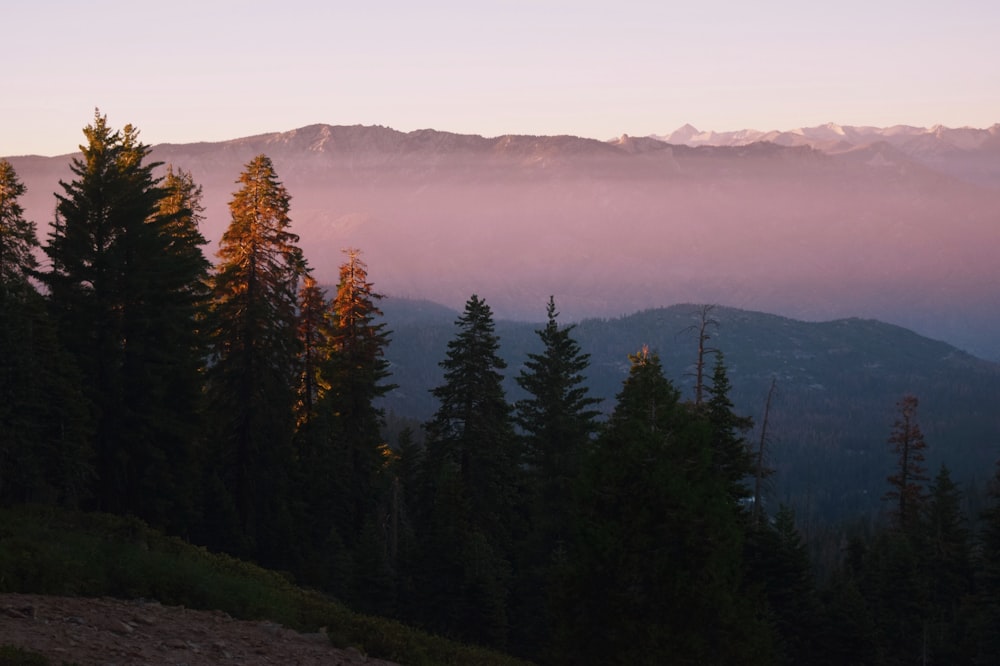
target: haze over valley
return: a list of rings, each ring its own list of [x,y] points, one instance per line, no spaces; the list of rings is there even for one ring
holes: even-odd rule
[[[378,288],[390,296],[430,299],[456,309],[473,291],[486,299],[500,318],[542,320],[546,298],[553,293],[565,320],[613,316],[684,302],[714,303],[810,320],[858,316],[898,324],[993,360],[1000,360],[1000,296],[994,249],[1000,245],[1000,125],[988,129],[850,128],[831,126],[780,133],[704,133],[689,127],[657,139],[624,136],[605,142],[568,136],[506,136],[491,138],[429,130],[402,133],[385,127],[313,125],[295,130],[213,143],[156,145],[152,158],[188,170],[204,189],[205,233],[214,247],[229,221],[228,205],[241,167],[256,154],[267,153],[292,196],[293,227],[318,280],[333,283],[343,247],[362,248]],[[10,158],[28,189],[23,205],[46,235],[59,179],[69,179],[69,156]]]

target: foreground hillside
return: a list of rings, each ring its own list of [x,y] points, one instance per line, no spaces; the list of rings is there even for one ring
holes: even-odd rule
[[[283,575],[167,537],[133,519],[39,508],[0,509],[0,644],[42,653],[54,663],[101,664],[112,662],[153,664],[266,663],[352,663],[389,664],[378,657],[409,665],[453,664],[512,665],[525,663],[477,648],[462,646],[416,631],[396,622],[355,614],[333,599],[294,586]]]
[[[334,648],[324,630],[309,634],[296,632],[269,621],[238,620],[221,611],[201,611],[178,606],[165,606],[155,601],[12,594],[0,594],[0,617],[4,618],[0,633],[0,645],[14,646],[43,656],[53,664],[70,662],[79,666],[102,665],[112,660],[151,666],[183,663],[192,666],[208,666],[221,663],[236,663],[248,666],[281,663],[294,663],[304,666],[325,664],[391,666],[392,662],[367,657],[356,648]],[[9,664],[4,659],[0,650],[0,663]]]
[[[848,319],[817,323],[721,306],[712,310],[709,346],[724,352],[733,387],[732,397],[738,411],[760,422],[772,377],[777,386],[770,416],[768,459],[776,472],[771,480],[771,501],[792,504],[802,520],[834,521],[879,509],[893,460],[886,445],[899,399],[909,392],[920,399],[919,421],[929,441],[928,464],[933,471],[945,462],[962,483],[981,485],[989,477],[1000,448],[1000,366],[899,327],[872,320]],[[629,369],[627,355],[646,345],[661,355],[668,376],[691,397],[693,393],[699,305],[678,305],[611,319],[585,319],[573,331],[591,361],[586,380],[592,394],[602,399],[602,410],[609,411]],[[432,412],[435,404],[429,390],[441,381],[440,361],[453,330],[456,313],[433,303],[387,299],[384,316],[393,333],[388,353],[394,381],[401,387],[387,396],[386,407],[396,415],[425,420]],[[514,380],[529,354],[539,352],[536,324],[502,321],[496,326],[507,367],[505,388],[512,402],[524,396]],[[750,437],[760,438],[759,427]]]

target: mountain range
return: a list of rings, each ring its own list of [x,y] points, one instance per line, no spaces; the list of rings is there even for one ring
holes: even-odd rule
[[[811,320],[864,317],[898,324],[993,360],[1000,360],[1000,291],[994,251],[1000,244],[1000,155],[996,126],[986,130],[818,128],[768,136],[715,135],[711,141],[691,127],[662,138],[624,136],[609,142],[569,136],[506,136],[490,138],[429,130],[404,133],[386,127],[313,125],[290,131],[219,142],[153,145],[152,158],[189,171],[204,188],[204,232],[214,246],[230,221],[227,206],[244,165],[259,152],[268,154],[292,197],[293,228],[320,282],[335,282],[343,247],[361,248],[377,288],[391,296],[429,299],[457,309],[475,291],[503,318],[541,320],[548,295],[553,294],[567,320],[616,316],[681,302],[708,302]],[[22,203],[43,230],[52,217],[59,180],[70,178],[68,155],[8,157],[29,190]]]
[[[689,123],[666,135],[655,135],[651,137],[670,144],[693,146],[740,146],[758,142],[769,142],[785,146],[808,146],[828,154],[843,153],[869,144],[883,143],[924,165],[964,180],[994,188],[1000,186],[1000,122],[984,129],[966,127],[950,128],[939,125],[929,128],[899,125],[886,128],[842,125],[828,123],[824,125],[783,131],[764,131],[748,129],[726,132],[700,131]]]

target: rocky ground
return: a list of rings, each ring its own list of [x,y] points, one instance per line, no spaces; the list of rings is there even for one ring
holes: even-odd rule
[[[394,666],[389,662],[368,658],[356,649],[335,649],[324,633],[302,634],[266,621],[240,621],[218,611],[197,611],[181,607],[164,606],[154,601],[129,601],[107,598],[95,599],[13,594],[0,594],[0,645],[12,645],[45,655],[54,666],[62,664],[97,665],[182,665],[238,664],[252,666],[269,664],[294,665],[349,665]]]

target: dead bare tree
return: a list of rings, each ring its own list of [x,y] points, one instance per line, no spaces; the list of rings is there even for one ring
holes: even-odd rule
[[[772,376],[772,381],[767,395],[761,429],[761,433],[755,457],[754,474],[755,479],[752,518],[754,525],[760,525],[761,509],[761,498],[764,479],[774,471],[765,466],[767,444],[769,443],[768,431],[772,401],[776,387],[776,378]]]
[[[698,340],[698,349],[695,367],[695,406],[699,406],[703,403],[706,354],[714,354],[720,351],[716,348],[707,346],[707,342],[711,339],[710,327],[718,328],[720,322],[710,316],[716,306],[711,304],[702,304],[695,313],[699,319],[697,323],[683,329],[680,333],[697,332]]]

